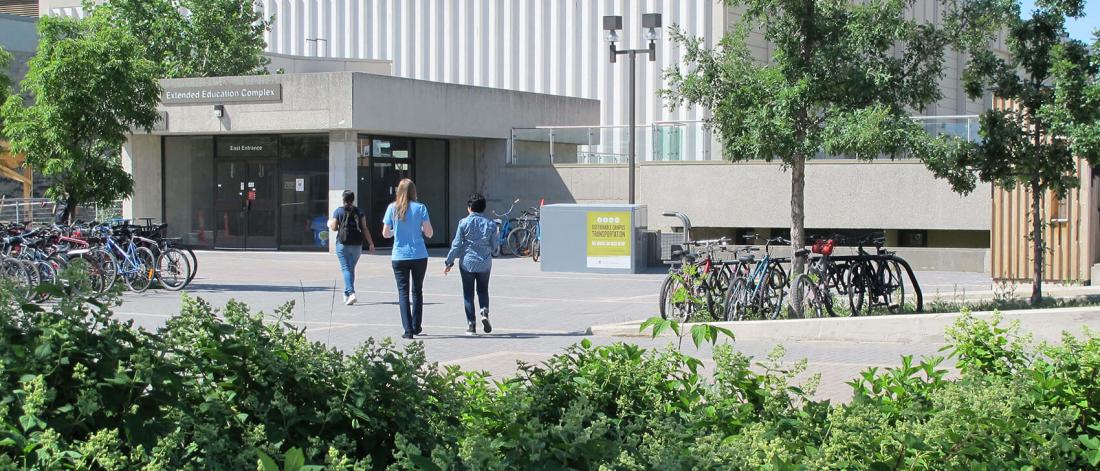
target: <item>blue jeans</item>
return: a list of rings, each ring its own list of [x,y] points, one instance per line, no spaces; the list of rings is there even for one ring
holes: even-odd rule
[[[491,271],[477,272],[468,272],[460,266],[460,272],[462,283],[465,311],[468,323],[472,325],[475,321],[474,295],[476,290],[477,297],[481,308],[489,308],[488,285]]]
[[[355,293],[354,285],[355,269],[358,261],[362,253],[362,246],[357,244],[350,246],[345,246],[337,241],[335,251],[342,272],[344,283],[344,295],[347,296]]]
[[[423,284],[427,268],[428,258],[409,260],[395,260],[391,262],[397,285],[402,326],[406,335],[413,335],[420,331],[422,326],[423,304]]]

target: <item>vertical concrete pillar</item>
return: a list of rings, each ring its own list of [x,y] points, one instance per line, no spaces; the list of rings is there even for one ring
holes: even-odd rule
[[[163,220],[163,190],[162,186],[163,178],[161,136],[142,134],[133,134],[129,138],[122,148],[121,158],[124,169],[134,177],[134,191],[131,197],[122,201],[123,218],[131,219],[145,217],[149,217]]]
[[[357,172],[357,133],[353,131],[331,131],[329,138],[329,172],[328,176],[329,192],[329,216],[342,204],[341,196],[343,191],[349,189],[356,192],[358,179]],[[335,248],[335,234],[330,234],[329,241],[329,251],[333,252]]]

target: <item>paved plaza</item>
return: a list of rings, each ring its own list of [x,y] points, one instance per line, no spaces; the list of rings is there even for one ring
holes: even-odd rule
[[[529,259],[496,259],[491,286],[493,334],[471,337],[466,335],[459,275],[444,276],[441,252],[433,252],[425,285],[424,333],[415,340],[423,342],[430,360],[505,375],[515,372],[517,361],[536,363],[587,337],[599,345],[623,340],[653,347],[666,347],[670,339],[622,338],[585,335],[590,326],[643,319],[657,314],[657,291],[664,275],[660,270],[638,275],[611,275],[544,273]],[[295,302],[293,323],[307,327],[307,336],[349,352],[369,338],[391,337],[404,343],[388,253],[362,256],[357,271],[358,304],[348,307],[341,303],[342,282],[335,257],[326,253],[257,252],[203,252],[199,252],[200,272],[186,292],[218,306],[233,298],[268,313],[288,301]],[[808,358],[811,370],[824,376],[819,395],[843,400],[850,390],[844,383],[869,366],[898,365],[901,354],[932,355],[943,345],[936,343],[842,342],[786,342],[786,362]],[[154,329],[179,310],[180,292],[152,291],[141,294],[127,294],[118,316],[133,319],[140,325]],[[934,290],[990,290],[989,278],[978,274],[934,272],[918,274],[924,284]],[[734,342],[735,349],[762,358],[777,342],[754,339]],[[687,338],[683,349],[708,359],[708,348],[697,351]]]

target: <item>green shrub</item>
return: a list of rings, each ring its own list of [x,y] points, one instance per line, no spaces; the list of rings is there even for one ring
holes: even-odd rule
[[[344,470],[389,469],[450,470],[569,469],[597,470],[828,469],[1095,469],[1100,461],[1100,383],[1100,338],[1088,332],[1081,339],[1067,335],[1060,344],[1034,347],[1014,326],[965,317],[949,331],[948,365],[943,358],[903,358],[899,368],[869,369],[852,383],[854,398],[846,405],[814,400],[814,378],[795,385],[806,363],[786,364],[782,348],[759,363],[725,345],[715,346],[712,362],[703,362],[676,349],[650,350],[624,343],[596,347],[586,340],[538,365],[522,365],[516,376],[494,382],[484,374],[428,364],[421,343],[399,349],[390,342],[370,340],[349,355],[311,341],[289,323],[290,305],[267,317],[233,301],[219,310],[200,300],[184,296],[181,312],[153,333],[110,316],[117,299],[89,300],[70,293],[49,309],[19,304],[0,288],[0,469],[177,470],[181,469]],[[715,342],[720,331],[692,331],[693,341]]]

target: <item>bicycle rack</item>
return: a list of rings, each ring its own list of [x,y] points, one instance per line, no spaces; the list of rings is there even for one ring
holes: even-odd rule
[[[684,241],[685,244],[692,242],[691,232],[692,226],[690,220],[687,215],[681,212],[671,211],[667,211],[662,213],[665,217],[674,217],[680,220],[684,227],[685,240]]]

